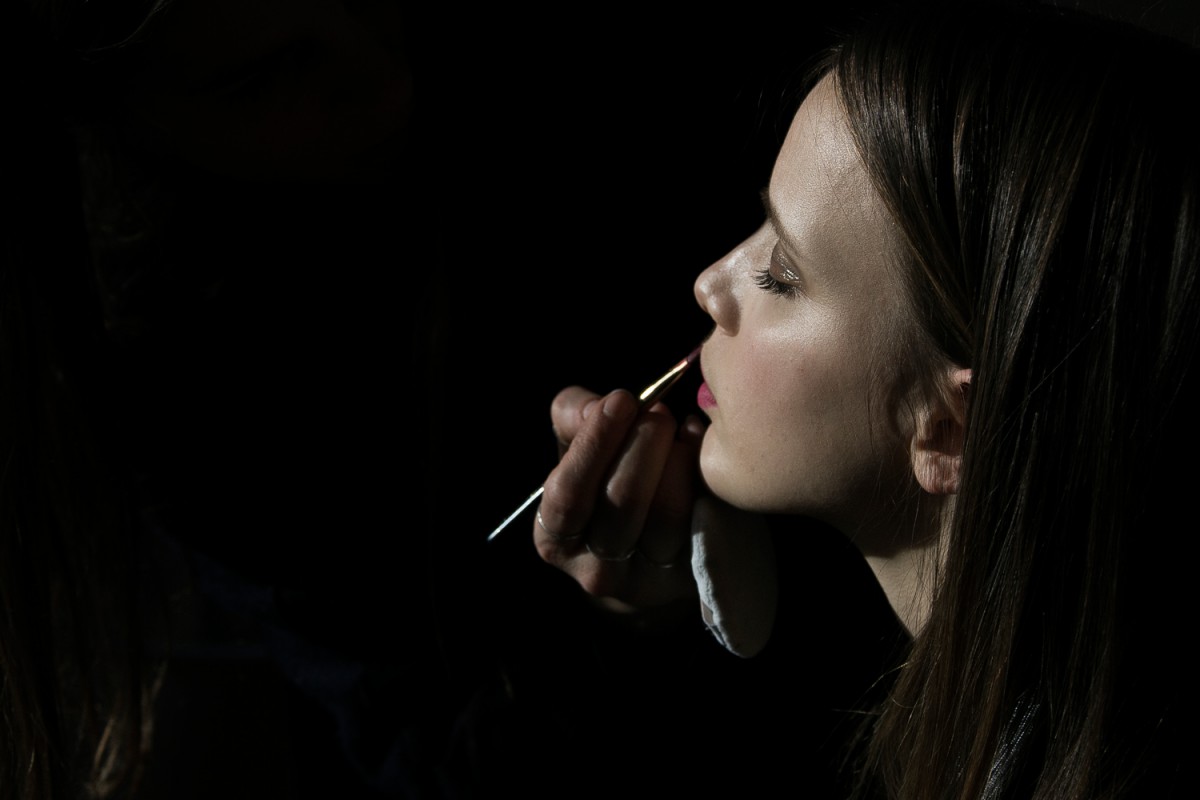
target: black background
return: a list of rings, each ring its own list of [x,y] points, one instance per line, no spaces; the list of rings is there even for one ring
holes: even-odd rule
[[[200,592],[163,689],[148,796],[344,797],[607,796],[636,787],[703,793],[716,780],[767,788],[780,780],[828,789],[850,707],[883,671],[895,631],[881,595],[860,560],[837,534],[815,527],[780,535],[784,601],[777,639],[761,657],[744,661],[719,648],[696,614],[674,631],[638,636],[595,614],[571,579],[537,559],[528,514],[490,544],[486,535],[540,483],[557,459],[547,411],[555,392],[567,385],[639,389],[689,352],[710,329],[691,294],[694,276],[756,229],[762,217],[759,195],[799,97],[791,85],[845,14],[736,6],[683,15],[608,5],[557,16],[530,9],[455,9],[419,4],[406,7],[417,103],[408,169],[366,185],[262,185],[202,175],[186,178],[170,257],[220,279],[217,293],[154,306],[155,331],[122,345],[114,378],[156,523],[182,546]],[[679,414],[691,411],[697,382],[692,375],[669,398]]]

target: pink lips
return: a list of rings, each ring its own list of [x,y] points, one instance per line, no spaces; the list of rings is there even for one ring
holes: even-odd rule
[[[707,383],[708,382],[702,382],[697,393],[697,402],[700,408],[705,410],[716,407],[717,403]]]

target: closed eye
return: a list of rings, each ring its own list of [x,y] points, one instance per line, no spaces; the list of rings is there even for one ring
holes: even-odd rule
[[[755,273],[754,279],[756,284],[762,289],[770,293],[786,297],[796,296],[802,293],[802,280],[783,251],[781,240],[776,242],[771,252],[768,266]],[[782,279],[777,278],[776,274],[780,275]]]
[[[755,274],[754,279],[755,283],[762,289],[772,294],[789,297],[797,295],[801,292],[798,287],[777,280],[771,273],[769,268],[765,268],[760,270]]]

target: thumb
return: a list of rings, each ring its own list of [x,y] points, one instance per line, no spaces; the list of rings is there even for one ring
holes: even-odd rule
[[[741,511],[715,498],[702,496],[694,504],[692,520],[692,567],[700,597],[702,615],[710,630],[721,644],[732,653],[747,658],[758,654],[769,640],[775,618],[778,588],[774,549],[769,530],[762,516]]]

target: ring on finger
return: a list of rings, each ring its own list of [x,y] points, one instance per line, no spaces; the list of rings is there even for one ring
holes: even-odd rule
[[[552,531],[547,527],[542,516],[540,503],[535,511],[535,519],[539,527],[552,539],[559,541],[566,541],[578,538],[581,534],[563,535],[559,534]]]

